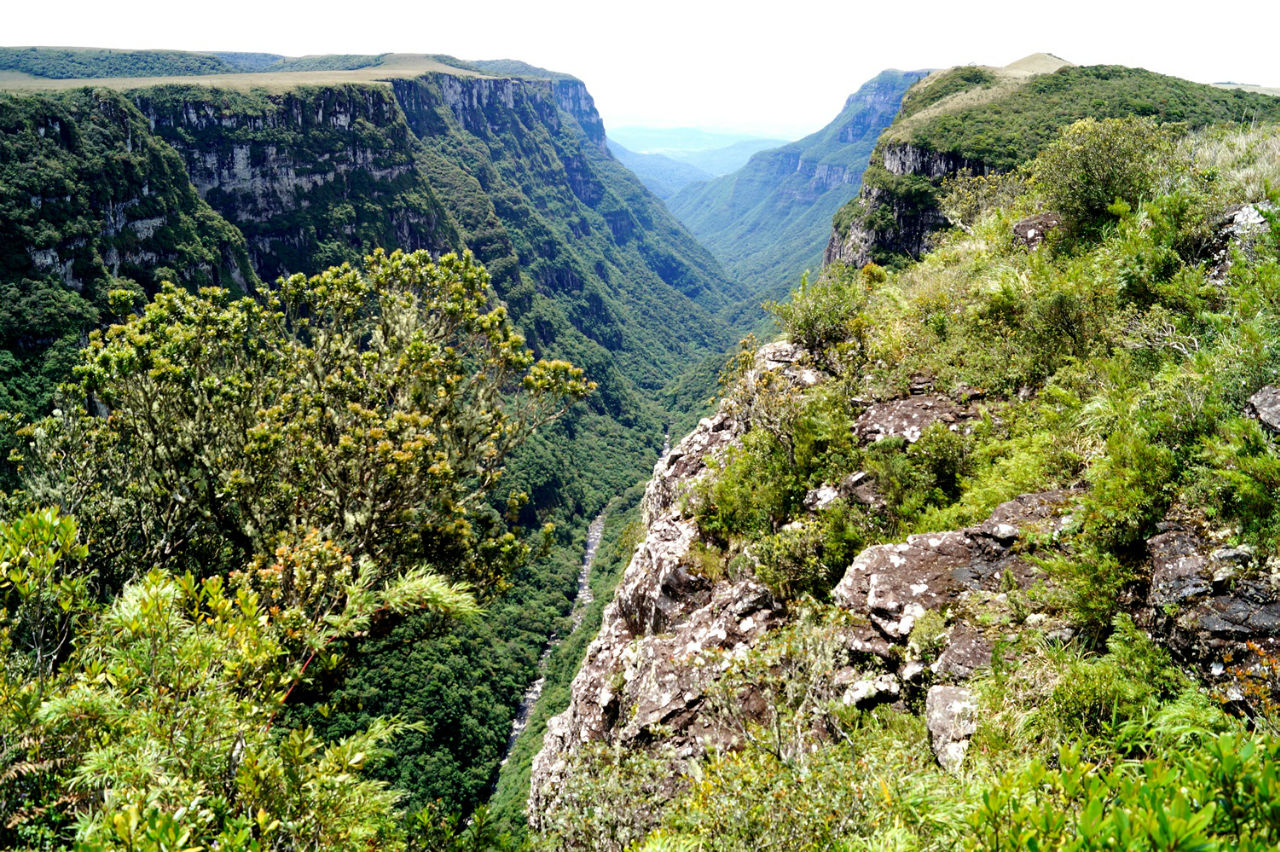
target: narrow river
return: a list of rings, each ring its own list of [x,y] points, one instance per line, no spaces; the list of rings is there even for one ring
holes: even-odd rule
[[[586,609],[594,599],[589,581],[591,568],[603,534],[605,513],[601,512],[589,525],[584,555],[578,578],[573,606],[571,632],[577,629],[585,616]],[[543,650],[539,661],[538,676],[526,692],[513,722],[500,767],[504,766],[510,757],[516,741],[527,725],[532,709],[541,695],[545,684],[545,670],[550,655],[560,641],[560,637],[553,635]]]

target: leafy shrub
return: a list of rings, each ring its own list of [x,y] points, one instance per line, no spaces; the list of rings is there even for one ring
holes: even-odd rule
[[[1095,232],[1102,224],[1116,200],[1134,206],[1153,197],[1162,184],[1172,176],[1173,136],[1152,121],[1129,118],[1110,118],[1099,121],[1088,117],[1063,129],[1059,137],[1038,156],[1032,167],[1032,184],[1049,208],[1061,214],[1070,228],[1079,233]]]
[[[848,341],[856,349],[860,348],[861,339],[865,332],[865,320],[858,315],[866,302],[868,291],[884,280],[884,271],[872,263],[856,272],[843,267],[825,271],[816,281],[810,282],[808,275],[803,276],[800,284],[786,303],[769,302],[765,307],[777,320],[790,340],[801,345],[820,360],[825,360],[826,353],[837,344]]]
[[[1049,770],[1039,761],[1022,771],[1004,777],[982,794],[980,806],[971,819],[973,832],[966,845],[971,849],[1085,850],[1090,849],[1247,850],[1274,849],[1280,839],[1280,739],[1236,734],[1217,737],[1188,753],[1172,752],[1146,761],[1099,767],[1083,759],[1078,749],[1065,747],[1058,757],[1059,769]]]

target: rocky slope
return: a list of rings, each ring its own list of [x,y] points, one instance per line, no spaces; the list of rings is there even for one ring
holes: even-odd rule
[[[838,116],[822,130],[789,145],[755,154],[746,166],[729,175],[686,187],[667,202],[677,217],[718,257],[728,271],[750,288],[753,303],[766,298],[782,298],[806,268],[816,268],[832,214],[855,195],[875,140],[896,115],[903,93],[925,73],[892,71],[882,72],[850,95]]]
[[[744,747],[742,723],[767,723],[770,697],[763,682],[736,689],[737,724],[730,724],[712,697],[726,672],[793,622],[798,613],[752,578],[705,576],[696,567],[697,528],[689,510],[689,496],[749,428],[732,403],[725,405],[657,462],[642,505],[645,537],[637,547],[572,686],[569,708],[551,720],[533,769],[527,815],[533,830],[555,834],[564,790],[574,788],[585,751],[602,747],[658,755],[668,766],[666,782],[645,788],[649,812],[637,815],[633,829],[642,837],[657,821],[664,802],[686,788],[695,763],[711,751],[735,751]],[[1038,610],[1056,581],[1045,571],[1044,560],[1060,553],[1059,538],[1073,523],[1080,489],[1025,494],[1000,505],[979,525],[867,547],[847,566],[830,599],[845,616],[834,631],[835,654],[816,688],[822,701],[866,710],[882,703],[921,716],[935,760],[946,771],[959,772],[978,726],[979,703],[969,679],[988,672],[998,651],[1002,667],[1017,666],[1029,648],[1010,643],[1010,617],[1056,643],[1070,642],[1079,628],[1059,613]],[[1129,603],[1133,617],[1179,660],[1228,697],[1241,695],[1238,679],[1263,671],[1280,648],[1280,565],[1259,565],[1252,549],[1215,546],[1213,532],[1202,522],[1168,519],[1147,543],[1143,573],[1151,577],[1147,590]],[[897,437],[911,444],[934,422],[958,431],[985,412],[935,393],[921,392],[867,405],[855,429],[865,443]],[[810,388],[826,379],[799,346],[776,342],[758,350],[746,387],[773,373],[795,388]],[[874,481],[860,473],[810,491],[804,502],[812,517],[839,499],[879,505]],[[1280,390],[1269,387],[1255,396],[1255,410],[1280,422]],[[916,629],[942,612],[947,621]]]

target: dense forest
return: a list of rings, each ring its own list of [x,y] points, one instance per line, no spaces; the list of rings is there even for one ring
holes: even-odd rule
[[[408,726],[390,744],[395,757],[374,771],[408,793],[401,805],[447,818],[469,812],[490,794],[516,711],[550,636],[566,635],[586,523],[646,476],[674,414],[668,399],[683,392],[696,400],[682,416],[695,416],[709,386],[681,379],[685,366],[713,357],[731,338],[709,313],[737,295],[714,262],[603,148],[603,132],[585,89],[573,78],[514,62],[450,62],[460,75],[402,76],[393,83],[290,87],[280,92],[177,85],[163,79],[144,89],[74,89],[61,94],[0,94],[0,193],[5,233],[2,380],[6,477],[15,517],[31,499],[30,433],[51,411],[103,405],[101,396],[58,395],[57,386],[71,379],[92,330],[127,322],[172,281],[190,293],[216,285],[231,299],[277,292],[279,276],[319,273],[335,263],[363,267],[363,258],[380,245],[440,254],[467,249],[485,263],[484,288],[537,357],[569,359],[587,373],[594,390],[510,451],[466,525],[482,539],[504,529],[520,538],[483,557],[494,563],[494,575],[472,586],[487,615],[454,623],[430,613],[410,616],[344,652],[348,665],[309,669],[281,717],[332,742],[367,729],[371,708],[395,711]],[[114,579],[89,589],[96,604],[107,605],[128,575],[117,554],[91,550],[83,558]],[[273,548],[255,537],[223,555],[182,556],[190,566],[248,560]],[[192,544],[177,545],[153,563],[181,575],[175,560]],[[71,514],[82,502],[48,491],[45,500]],[[77,515],[81,542],[104,540]],[[186,484],[152,483],[182,498]],[[509,823],[522,821],[518,802],[507,810]],[[255,517],[256,537],[271,525]],[[209,493],[226,500],[225,482]],[[517,76],[493,79],[484,70]]]

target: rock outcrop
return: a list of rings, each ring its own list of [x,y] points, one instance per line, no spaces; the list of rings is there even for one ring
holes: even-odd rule
[[[1166,521],[1162,531],[1147,541],[1150,575],[1146,614],[1151,630],[1181,660],[1195,666],[1206,679],[1232,692],[1233,680],[1250,671],[1272,681],[1276,673],[1257,669],[1261,654],[1272,658],[1280,652],[1280,573],[1274,565],[1260,564],[1252,549],[1245,547],[1224,547],[1212,541],[1204,531],[1191,523]]]
[[[977,412],[968,408],[962,408],[946,396],[931,393],[911,396],[870,405],[860,416],[854,426],[855,433],[865,442],[872,442],[891,437],[900,437],[911,443],[918,441],[924,430],[935,423],[941,423],[956,431],[963,421],[975,417]]]
[[[933,751],[940,765],[949,771],[958,771],[967,751],[970,739],[977,730],[977,705],[970,690],[960,687],[940,685],[929,688],[926,699],[925,716]]]
[[[1019,220],[1013,227],[1014,238],[1022,245],[1031,249],[1037,248],[1044,240],[1049,232],[1058,228],[1064,223],[1059,214],[1051,212],[1042,212]]]
[[[911,144],[880,144],[874,151],[859,195],[838,214],[823,257],[824,266],[839,262],[861,267],[870,262],[885,263],[894,258],[920,258],[928,248],[930,235],[948,226],[948,221],[938,207],[933,190],[944,178],[964,173],[984,173],[988,170],[982,163],[953,155],[934,152]]]
[[[1248,411],[1272,432],[1280,432],[1280,387],[1272,386],[1265,386],[1250,397],[1248,401]]]
[[[720,456],[743,434],[743,424],[726,405],[713,416],[703,419],[695,430],[658,461],[642,502],[642,519],[647,532],[630,561],[572,686],[570,708],[549,721],[541,750],[533,761],[528,814],[535,830],[557,803],[557,790],[577,749],[590,742],[645,746],[659,725],[674,732],[667,741],[682,760],[702,755],[709,746],[730,744],[732,732],[719,730],[711,717],[703,712],[707,690],[735,657],[743,654],[784,615],[784,609],[762,585],[751,580],[711,580],[694,572],[688,555],[697,532],[681,498],[708,472],[707,462]],[[765,372],[777,373],[792,381],[817,381],[816,374],[800,365],[803,350],[789,344],[772,344],[759,351],[747,382]]]

